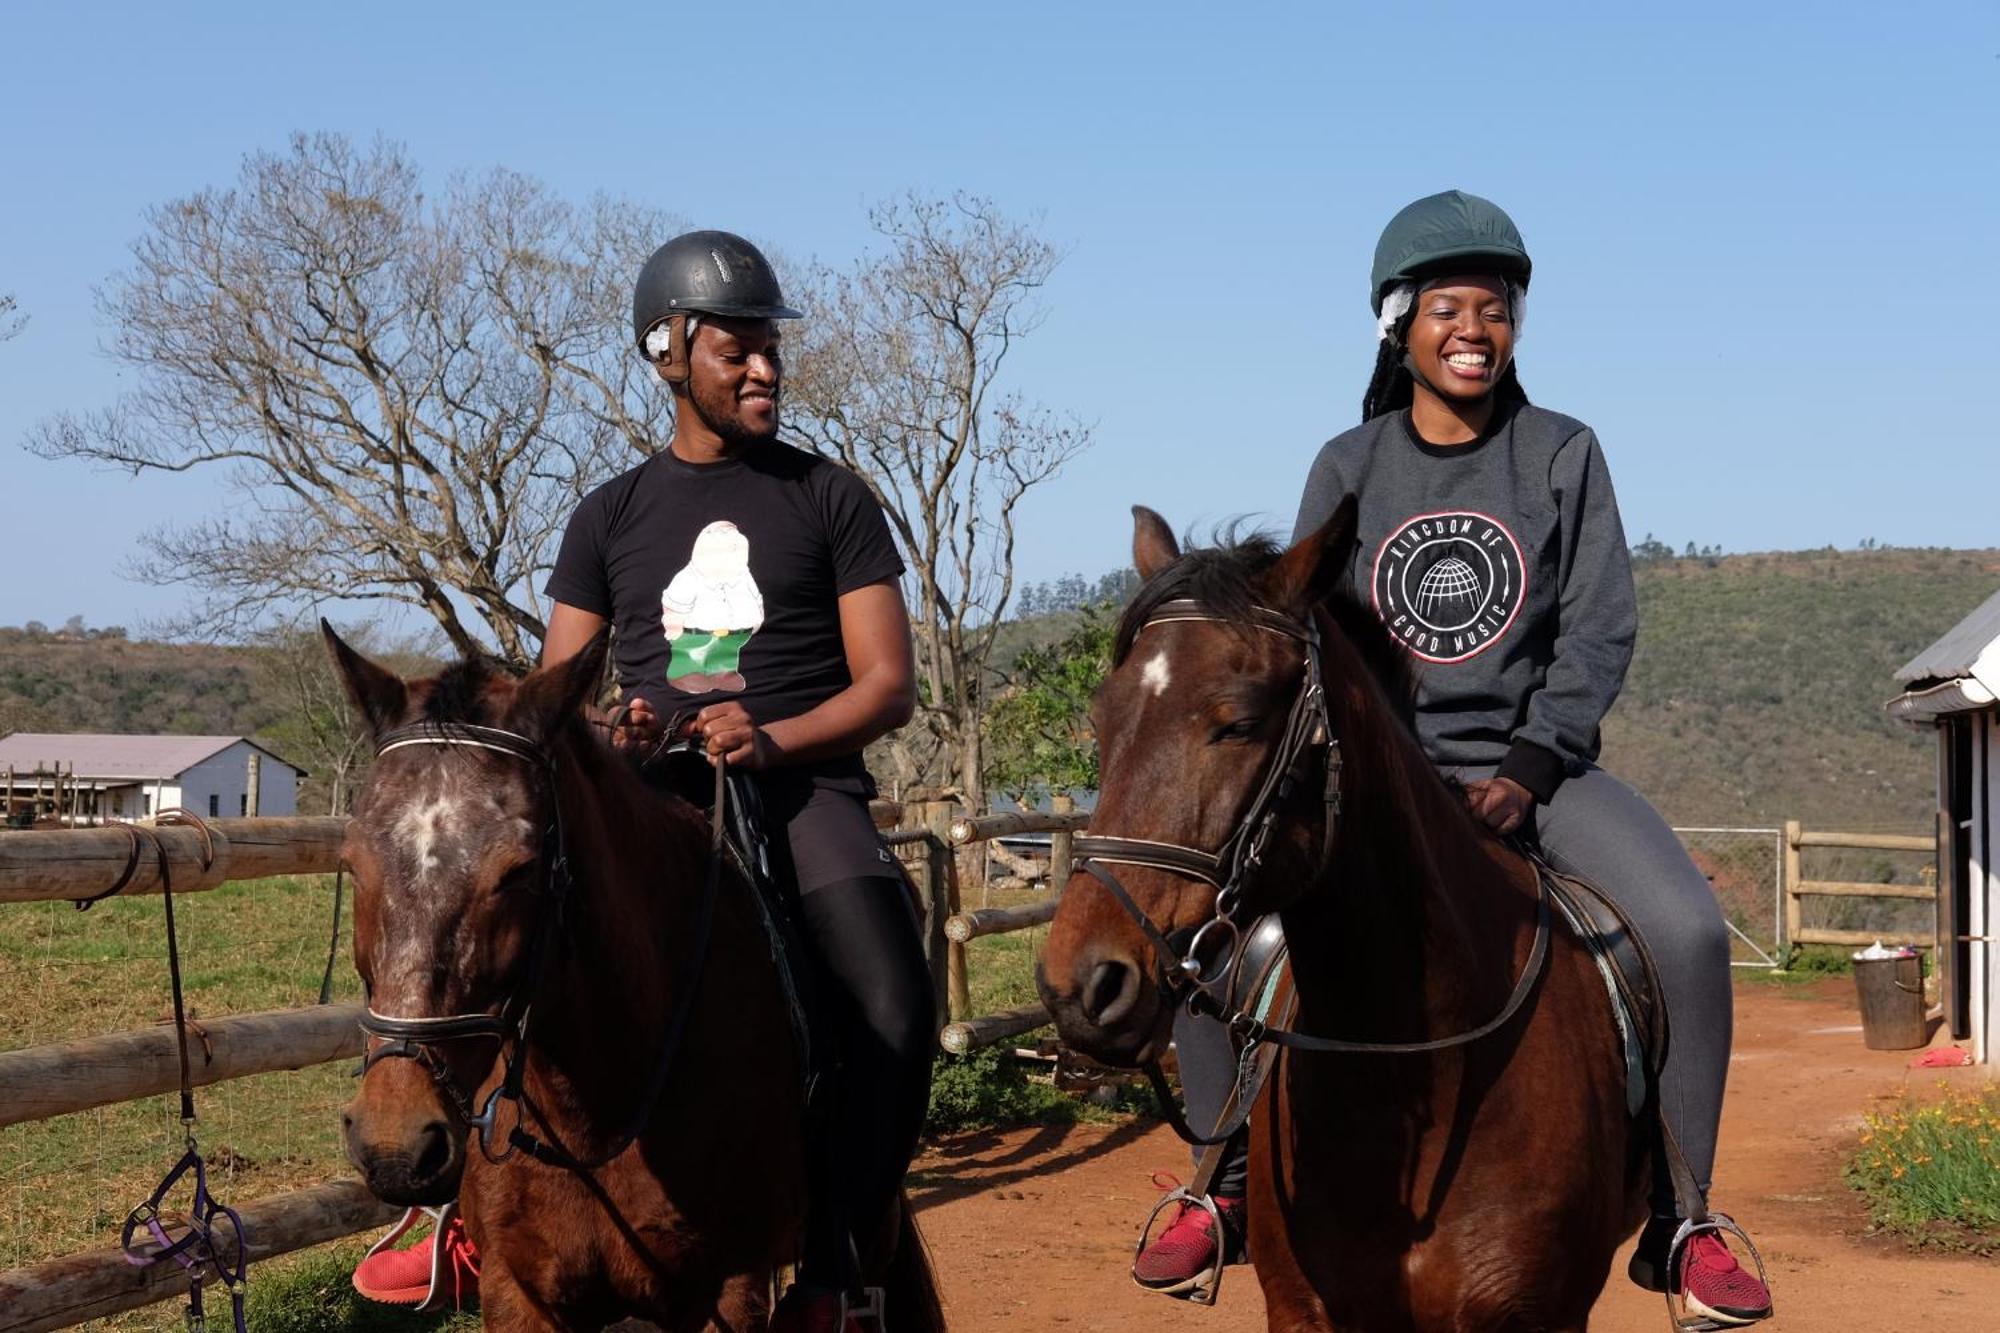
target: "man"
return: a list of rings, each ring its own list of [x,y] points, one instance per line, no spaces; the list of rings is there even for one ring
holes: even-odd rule
[[[852,1245],[868,1249],[899,1191],[927,1106],[935,1013],[919,932],[898,868],[868,818],[874,787],[860,756],[866,744],[910,719],[915,697],[910,631],[898,583],[903,567],[878,504],[862,481],[838,465],[777,440],[783,377],[779,321],[795,319],[765,258],[743,238],[701,230],[669,240],[646,261],[635,287],[633,315],[638,347],[676,398],[675,430],[668,449],[592,492],[570,520],[547,592],[554,602],[541,662],[566,660],[610,622],[624,707],[619,743],[650,750],[670,720],[685,720],[711,762],[757,774],[774,861],[800,894],[798,918],[816,966],[815,983],[841,1066],[826,1143],[815,1145],[809,1221],[798,1281],[780,1304],[773,1329],[840,1331],[856,1275]],[[423,1246],[370,1256],[355,1285],[386,1292],[432,1267]],[[390,1260],[408,1273],[367,1271]]]

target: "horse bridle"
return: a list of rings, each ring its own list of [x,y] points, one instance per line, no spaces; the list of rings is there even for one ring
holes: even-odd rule
[[[1546,887],[1537,873],[1536,934],[1518,980],[1498,1015],[1474,1028],[1447,1037],[1417,1042],[1361,1042],[1315,1036],[1272,1026],[1231,999],[1231,980],[1255,919],[1246,919],[1244,888],[1262,865],[1270,837],[1284,805],[1308,775],[1315,751],[1324,750],[1324,857],[1331,855],[1340,822],[1342,759],[1325,692],[1317,619],[1299,619],[1259,605],[1250,611],[1253,627],[1295,640],[1303,649],[1303,675],[1284,731],[1251,802],[1219,850],[1212,852],[1176,843],[1101,835],[1079,835],[1072,840],[1075,865],[1103,885],[1149,940],[1155,953],[1155,983],[1168,1001],[1221,1020],[1249,1048],[1267,1043],[1294,1050],[1328,1053],[1407,1054],[1430,1052],[1473,1043],[1504,1026],[1519,1011],[1544,966],[1552,927]],[[1138,866],[1202,880],[1218,889],[1213,912],[1189,937],[1185,951],[1176,947],[1108,868],[1111,863]],[[1248,1117],[1255,1096],[1238,1096],[1231,1125],[1197,1136],[1177,1110],[1156,1063],[1147,1070],[1177,1131],[1190,1142],[1217,1143],[1231,1136]],[[1162,603],[1138,630],[1171,623],[1239,623],[1194,601],[1182,599]],[[1213,930],[1227,940],[1213,967],[1204,961],[1204,941]],[[1249,1063],[1239,1064],[1239,1085]]]
[[[1227,840],[1214,852],[1183,844],[1095,834],[1074,837],[1075,863],[1103,884],[1148,937],[1157,953],[1156,982],[1173,998],[1187,991],[1204,996],[1226,985],[1244,936],[1244,886],[1262,865],[1277,816],[1305,776],[1316,750],[1325,749],[1325,848],[1330,851],[1336,833],[1341,800],[1341,754],[1328,709],[1321,670],[1318,624],[1262,607],[1251,608],[1254,627],[1292,639],[1303,647],[1303,679],[1292,703],[1284,731],[1252,799]],[[1217,889],[1213,915],[1190,935],[1185,951],[1177,949],[1141,909],[1107,866],[1111,863],[1157,869],[1204,881]],[[1190,598],[1163,602],[1140,627],[1139,634],[1156,625],[1179,623],[1231,623]],[[1211,931],[1227,940],[1211,970],[1202,958]]]
[[[637,1110],[610,1148],[584,1160],[525,1131],[518,1112],[501,1152],[492,1151],[502,1101],[528,1106],[525,1087],[530,1012],[555,932],[560,929],[574,886],[563,828],[554,761],[548,750],[528,737],[504,729],[459,722],[430,722],[393,730],[378,737],[376,758],[409,746],[475,748],[502,754],[530,765],[546,788],[551,814],[543,836],[542,919],[532,939],[525,977],[494,1012],[408,1017],[382,1014],[367,1004],[358,1025],[367,1036],[382,1042],[365,1052],[358,1075],[387,1058],[411,1059],[424,1068],[477,1137],[483,1154],[496,1165],[520,1150],[542,1162],[591,1171],[615,1158],[638,1137],[664,1088],[693,1007],[709,938],[720,881],[726,771],[717,764],[711,851],[688,954],[680,973],[681,995],[671,1016]],[[478,1110],[433,1048],[447,1041],[491,1037],[506,1049],[503,1075]]]

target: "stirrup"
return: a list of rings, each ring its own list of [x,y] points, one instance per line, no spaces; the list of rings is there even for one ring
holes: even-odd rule
[[[1682,1221],[1669,1247],[1666,1262],[1667,1288],[1665,1296],[1671,1325],[1682,1333],[1714,1333],[1746,1327],[1745,1323],[1718,1320],[1688,1309],[1680,1298],[1679,1288],[1685,1285],[1680,1275],[1679,1262],[1688,1240],[1702,1233],[1731,1234],[1743,1243],[1754,1263],[1759,1281],[1768,1293],[1770,1289],[1766,1267],[1754,1242],[1746,1232],[1727,1214],[1711,1211],[1704,1220],[1698,1222],[1691,1219]]]
[[[446,1256],[445,1232],[457,1213],[456,1200],[439,1207],[411,1206],[390,1229],[371,1245],[363,1257],[362,1262],[391,1247],[408,1233],[427,1219],[433,1223],[429,1284],[424,1300],[409,1309],[417,1313],[434,1313],[461,1306],[460,1294],[455,1290],[447,1294],[443,1287],[449,1261]]]
[[[886,1299],[885,1288],[878,1286],[865,1286],[860,1289],[861,1300],[856,1304],[848,1292],[843,1291],[841,1295],[841,1315],[840,1326],[842,1333],[846,1333],[847,1321],[852,1320],[866,1324],[879,1333],[886,1329]]]
[[[1201,1208],[1210,1217],[1216,1242],[1216,1257],[1207,1274],[1197,1275],[1185,1290],[1169,1291],[1147,1286],[1138,1282],[1135,1271],[1134,1282],[1145,1292],[1212,1308],[1217,1302],[1227,1257],[1228,1238],[1220,1211],[1209,1195],[1194,1195],[1184,1186],[1178,1186],[1158,1202],[1143,1225],[1134,1254],[1134,1266],[1146,1247],[1154,1224],[1160,1214],[1171,1204],[1184,1203]]]

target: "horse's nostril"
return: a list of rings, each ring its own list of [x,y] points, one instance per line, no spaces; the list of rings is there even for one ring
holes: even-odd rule
[[[1100,1026],[1117,1021],[1132,1008],[1136,995],[1136,980],[1134,970],[1121,961],[1109,959],[1098,962],[1092,970],[1082,996],[1083,1011],[1091,1022]]]
[[[451,1145],[449,1134],[443,1122],[433,1120],[424,1126],[418,1136],[419,1147],[413,1166],[413,1178],[420,1181],[432,1180],[444,1173],[450,1163]]]

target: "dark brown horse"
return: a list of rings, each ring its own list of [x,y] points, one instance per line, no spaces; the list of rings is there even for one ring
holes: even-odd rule
[[[776,1271],[793,1258],[805,1208],[801,1082],[783,994],[752,890],[730,870],[710,877],[710,827],[694,807],[645,783],[581,718],[605,662],[603,636],[569,662],[514,680],[472,661],[409,683],[356,655],[328,631],[329,647],[381,750],[348,829],[344,853],[356,876],[355,955],[368,995],[369,1061],[344,1123],[348,1152],[374,1194],[395,1204],[440,1204],[455,1197],[481,1258],[479,1295],[488,1325],[505,1328],[593,1328],[633,1315],[673,1330],[765,1328]],[[886,1288],[888,1329],[943,1327],[927,1260],[905,1204],[864,1232],[863,1278]],[[492,1124],[469,1134],[468,1121],[490,1111]]]
[[[1249,1243],[1274,1330],[1583,1330],[1616,1248],[1644,1217],[1650,1140],[1626,1111],[1621,1058],[1605,988],[1583,946],[1548,920],[1530,863],[1479,826],[1423,754],[1406,722],[1410,687],[1400,655],[1372,613],[1339,590],[1354,547],[1352,500],[1321,531],[1283,552],[1263,541],[1182,554],[1159,516],[1136,509],[1135,565],[1146,581],[1121,625],[1116,664],[1092,706],[1102,759],[1102,794],[1089,831],[1110,860],[1130,905],[1093,874],[1072,874],[1041,960],[1041,987],[1066,1041],[1103,1061],[1130,1066],[1157,1058],[1170,1038],[1179,956],[1217,909],[1216,881],[1233,885],[1237,919],[1281,913],[1298,1004],[1293,1032],[1359,1042],[1418,1044],[1494,1029],[1446,1050],[1360,1054],[1284,1050],[1250,1124]],[[1236,836],[1269,811],[1268,838]]]

